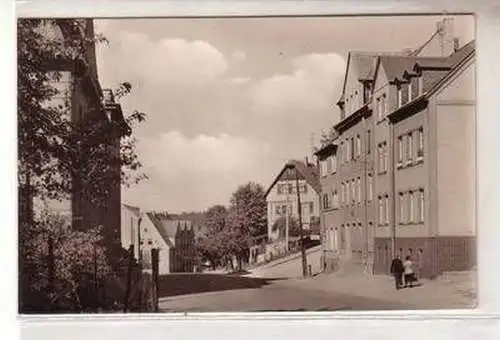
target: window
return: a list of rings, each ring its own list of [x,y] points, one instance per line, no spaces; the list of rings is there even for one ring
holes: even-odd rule
[[[312,216],[314,213],[314,204],[313,202],[309,202],[309,211]]]
[[[332,159],[333,158],[329,157],[327,159],[326,165],[327,163],[327,171],[328,173],[332,172]]]
[[[366,140],[365,145],[366,143],[366,153],[369,154],[370,154],[371,150],[371,133],[369,129],[366,134]]]
[[[340,146],[340,161],[341,165],[345,160],[344,153],[344,143],[345,142],[341,141]]]
[[[418,78],[417,85],[418,83],[418,91],[417,89],[418,96],[421,96],[423,93],[423,77],[420,75]]]
[[[397,145],[398,159],[398,164],[396,165],[400,166],[403,162],[403,137],[401,136],[398,137]]]
[[[413,89],[413,85],[412,78],[410,78],[408,85],[408,102],[411,102],[412,101]]]
[[[288,183],[287,188],[288,186],[288,194],[293,194],[294,192],[294,187],[292,183]]]
[[[349,158],[351,152],[350,149],[350,145],[349,140],[346,140],[345,147],[346,145],[346,149],[345,160],[347,163],[350,159]]]
[[[350,159],[351,160],[355,159],[355,142],[353,137],[351,137],[350,142],[351,143],[350,150],[351,150]]]
[[[359,176],[357,179],[357,199],[358,203],[361,203],[361,179]]]
[[[414,202],[414,194],[411,190],[409,193],[409,223],[411,223],[415,222],[414,217],[415,219]]]
[[[383,150],[383,171],[385,172],[388,170],[389,154],[387,146],[387,142],[383,142],[382,144]]]
[[[398,87],[397,94],[397,106],[398,108],[402,106],[402,91],[401,87]]]
[[[356,157],[358,157],[358,159],[361,155],[361,140],[360,135],[357,135],[356,138]]]
[[[325,209],[329,209],[330,207],[329,197],[327,193],[326,192],[323,196],[323,208]]]
[[[404,224],[405,219],[404,218],[404,195],[403,193],[399,193],[399,220],[401,224]]]
[[[335,173],[337,169],[337,157],[338,156],[334,155],[332,157],[332,172]]]
[[[338,208],[339,206],[339,199],[337,189],[334,189],[333,192],[333,208]]]
[[[425,212],[425,201],[424,190],[422,189],[420,190],[419,191],[419,199],[420,205],[419,203],[420,208],[419,211],[420,219],[419,217],[420,222],[424,222]]]
[[[307,184],[302,184],[301,183],[300,188],[301,193],[307,193],[307,188],[308,188]]]
[[[327,168],[326,163],[324,160],[320,162],[320,171],[322,176],[325,177],[327,174]],[[279,189],[278,192],[280,195]]]
[[[413,158],[413,137],[411,132],[407,135],[406,140],[406,161],[407,163],[411,163]]]
[[[350,182],[348,181],[346,181],[346,200],[345,204],[348,205],[350,202]]]
[[[344,203],[345,195],[345,186],[344,182],[341,182],[340,195],[340,202],[343,206]]]
[[[368,174],[368,178],[367,179],[368,183],[367,187],[367,200],[370,201],[372,200],[373,194],[373,176],[370,174]]]
[[[355,203],[356,201],[356,184],[355,179],[352,179],[351,184],[351,199],[352,203]]]
[[[423,129],[421,126],[417,131],[417,137],[418,141],[416,142],[418,143],[417,150],[417,159],[419,160],[423,159],[424,153],[424,138]]]
[[[383,148],[383,144],[381,142],[378,146],[378,167],[379,173],[382,173],[383,171],[384,152]]]
[[[378,210],[378,215],[379,225],[383,225],[385,220],[384,215],[385,210],[384,205],[384,201],[382,197],[380,195],[378,198],[379,209]]]
[[[385,201],[384,199],[385,207],[384,205],[385,211],[385,224],[389,225],[389,196],[387,195],[385,195]]]
[[[408,101],[408,94],[409,88],[408,84],[404,83],[402,84],[401,85],[401,106],[405,105]]]
[[[152,239],[148,239],[148,245],[152,245],[153,243]]]
[[[277,204],[275,207],[275,214],[277,215],[281,215],[281,205]]]

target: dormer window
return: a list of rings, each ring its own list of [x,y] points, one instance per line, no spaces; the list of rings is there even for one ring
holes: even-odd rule
[[[412,78],[409,79],[408,88],[408,102],[411,102],[413,98],[412,99],[413,93],[413,83]]]
[[[402,105],[402,88],[400,84],[397,88],[397,105],[399,109]]]

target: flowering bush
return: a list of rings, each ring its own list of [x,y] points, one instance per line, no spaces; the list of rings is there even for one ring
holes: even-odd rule
[[[102,243],[101,229],[97,228],[84,232],[71,229],[62,216],[50,212],[44,211],[34,224],[25,230],[21,235],[24,245],[21,249],[23,253],[20,273],[24,306],[20,306],[22,312],[37,311],[79,311],[100,307],[104,309],[115,308],[115,301],[111,302],[102,294],[103,288],[107,287],[106,292],[113,293],[124,291],[123,283],[118,290],[108,287],[110,282],[118,282],[115,271],[110,267],[105,248]],[[114,283],[115,289],[120,285]]]

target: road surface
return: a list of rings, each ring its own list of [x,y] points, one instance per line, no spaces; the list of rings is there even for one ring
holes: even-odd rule
[[[241,289],[169,297],[160,299],[160,311],[165,312],[250,312],[273,311],[335,311],[358,310],[379,310],[408,309],[412,306],[396,304],[387,301],[334,293],[327,293],[317,290],[309,290],[302,285],[298,285],[298,280],[286,279],[273,281],[259,288]]]
[[[168,278],[164,282],[164,292],[160,294],[160,311],[165,312],[248,312],[271,311],[328,311],[351,310],[377,310],[408,309],[410,306],[378,299],[374,299],[340,293],[326,292],[311,288],[306,279],[296,278],[301,276],[301,257],[283,263],[267,265],[253,270],[251,274],[243,276],[239,276],[219,274],[183,274]],[[319,262],[320,252],[313,252],[308,255],[308,263],[313,266],[313,273],[319,269]]]

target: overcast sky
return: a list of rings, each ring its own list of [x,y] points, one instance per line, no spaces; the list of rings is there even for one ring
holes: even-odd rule
[[[311,153],[311,136],[317,145],[321,131],[338,122],[339,114],[335,105],[340,95],[348,51],[402,51],[407,48],[416,48],[427,40],[435,30],[438,17],[371,17],[331,18],[164,19],[128,19],[96,20],[96,30],[104,34],[111,44],[98,48],[98,71],[102,87],[113,86],[122,81],[130,81],[134,92],[122,102],[125,113],[136,109],[147,113],[147,121],[134,131],[138,139],[138,153],[149,180],[122,192],[122,201],[149,210],[166,210],[172,212],[203,210],[214,204],[227,204],[231,194],[239,185],[249,181],[257,181],[267,188],[288,158],[303,159]],[[454,31],[463,44],[474,38],[474,18],[469,16],[454,19]]]

